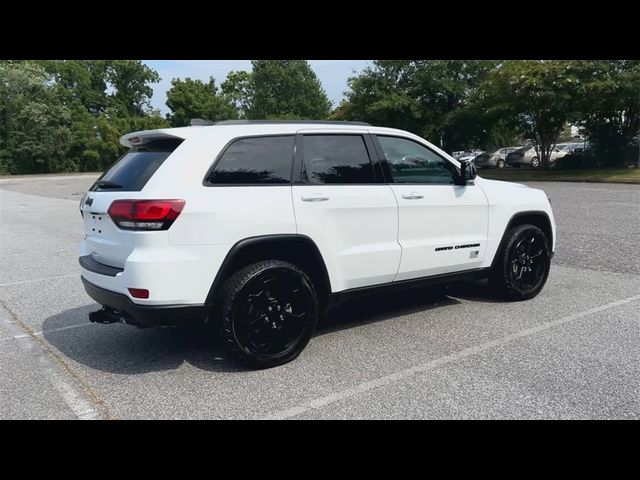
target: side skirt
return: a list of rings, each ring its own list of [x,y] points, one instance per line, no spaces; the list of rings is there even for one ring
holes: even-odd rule
[[[432,285],[462,281],[469,281],[480,280],[487,277],[492,268],[482,268],[437,275],[388,283],[345,290],[340,292],[331,293],[329,300],[329,308],[332,308],[346,301],[362,296],[383,294],[402,290],[406,290],[424,287]]]

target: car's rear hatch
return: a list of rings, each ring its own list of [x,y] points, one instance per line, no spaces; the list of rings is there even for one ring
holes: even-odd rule
[[[84,221],[86,246],[92,259],[102,264],[123,269],[127,258],[133,250],[135,237],[138,232],[120,229],[110,218],[107,212],[113,200],[141,198],[144,187],[161,165],[181,143],[184,139],[156,132],[148,135],[128,136],[121,142],[132,147],[94,183],[82,200],[80,207]]]

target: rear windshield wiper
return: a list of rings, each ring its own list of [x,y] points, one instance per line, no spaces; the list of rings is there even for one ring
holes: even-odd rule
[[[100,188],[123,188],[123,186],[114,182],[107,180],[100,180],[96,182],[96,186]]]

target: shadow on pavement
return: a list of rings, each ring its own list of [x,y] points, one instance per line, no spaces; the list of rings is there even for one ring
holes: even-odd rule
[[[121,324],[100,325],[88,323],[88,313],[97,308],[97,305],[87,305],[59,313],[46,319],[43,325],[43,337],[56,349],[71,360],[90,368],[116,374],[141,374],[178,369],[185,361],[194,367],[213,372],[242,372],[245,368],[226,358],[219,340],[211,327],[168,328],[155,328],[143,329]],[[331,311],[319,325],[315,336],[382,321],[393,321],[394,317],[461,303],[455,297],[476,301],[495,302],[500,301],[490,296],[488,289],[480,284],[456,284],[448,287],[426,288],[355,299],[343,304]]]

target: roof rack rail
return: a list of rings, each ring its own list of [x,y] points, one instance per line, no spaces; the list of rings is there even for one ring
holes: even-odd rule
[[[216,123],[211,121],[210,121],[199,118],[195,118],[191,119],[190,124],[192,126],[202,126],[213,125]]]
[[[260,124],[316,124],[339,125],[349,125],[372,126],[368,123],[359,121],[340,121],[318,120],[225,120],[213,123],[216,125],[237,125]]]

